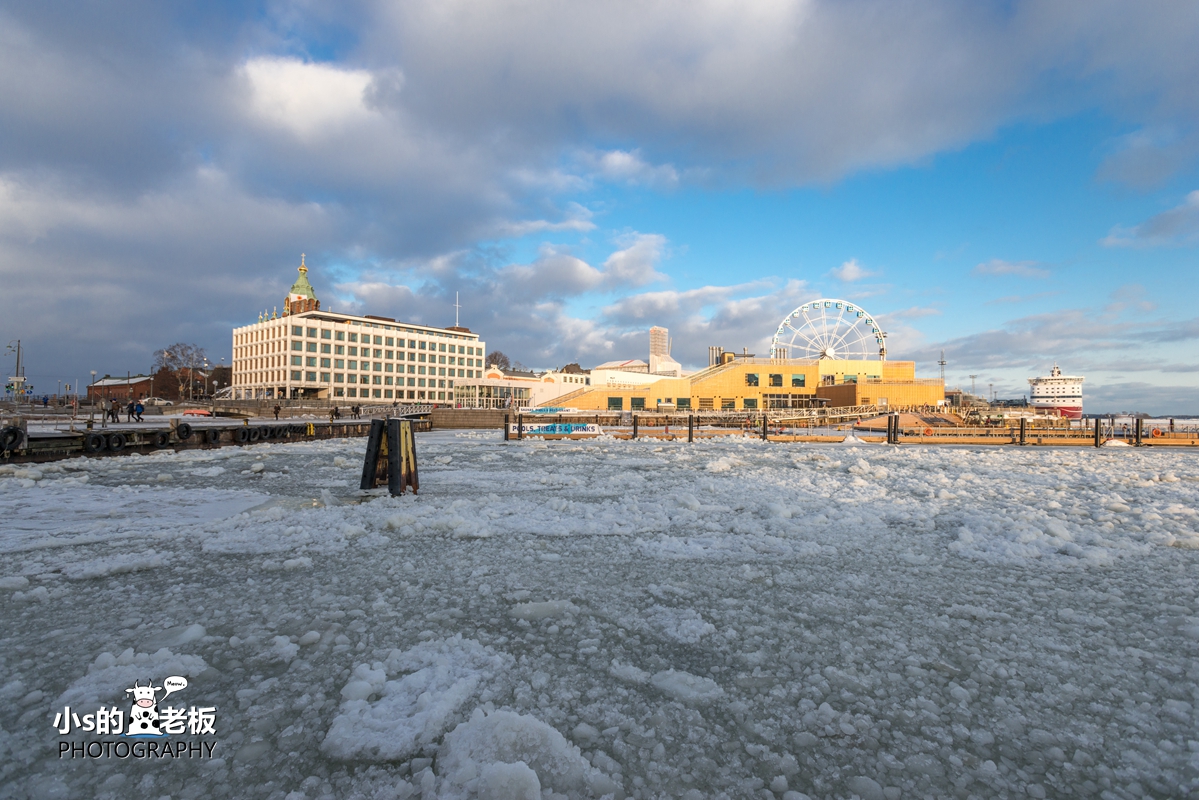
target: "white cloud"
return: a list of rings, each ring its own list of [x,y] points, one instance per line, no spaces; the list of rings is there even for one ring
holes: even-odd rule
[[[604,265],[604,272],[608,283],[613,286],[641,286],[651,282],[663,280],[667,277],[655,270],[657,263],[661,260],[666,243],[665,237],[657,234],[645,234],[633,233],[621,238],[622,249],[609,256]]]
[[[1199,190],[1189,192],[1181,204],[1154,216],[1139,225],[1129,228],[1117,226],[1105,237],[1101,240],[1101,244],[1110,247],[1147,247],[1190,244],[1199,241]]]
[[[851,259],[846,261],[839,267],[832,269],[828,274],[840,281],[845,282],[853,282],[858,281],[876,274],[875,272],[868,271],[861,266],[856,259]]]
[[[359,69],[347,69],[290,58],[262,57],[247,60],[241,69],[249,85],[250,111],[262,121],[286,130],[304,140],[310,140],[363,123],[375,114],[365,105],[365,93],[372,80],[371,72]]]
[[[1048,278],[1050,274],[1048,270],[1036,266],[1038,262],[1030,261],[1011,262],[999,259],[993,259],[987,262],[978,264],[973,270],[974,275],[989,276],[1013,276],[1038,279]]]

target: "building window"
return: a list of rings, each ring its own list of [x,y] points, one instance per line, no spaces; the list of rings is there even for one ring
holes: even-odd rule
[[[783,383],[783,376],[780,374],[769,374],[769,386],[774,387],[782,387]]]
[[[438,399],[440,400],[444,400],[445,398],[446,393],[443,391],[439,391],[438,394]]]
[[[356,383],[357,381],[357,377],[356,375],[351,373],[347,377],[348,383]]]
[[[756,373],[746,373],[745,378],[747,386],[752,386],[754,387],[759,386],[759,375]]]
[[[645,410],[645,398],[641,397],[632,397],[630,400],[630,410],[636,411],[637,410]]]
[[[334,383],[344,383],[344,373],[334,373]]]
[[[351,397],[356,397],[357,395],[357,389],[355,388],[349,388],[348,391],[348,396]]]
[[[743,408],[746,410],[756,410],[758,407],[758,402],[756,398],[745,398],[743,401]]]
[[[382,345],[383,341],[383,337],[381,336],[374,336],[374,344],[378,345]]]
[[[683,398],[681,397],[677,399],[676,405],[678,409],[691,409],[691,403],[690,398]]]
[[[351,356],[358,356],[358,348],[350,345],[348,354]]]
[[[442,367],[444,368],[439,368],[439,374],[443,376],[446,375],[446,368]]]
[[[409,349],[416,349],[417,345],[417,344],[416,340],[408,340],[407,345]]]
[[[422,378],[417,378],[418,384],[416,384],[420,387],[425,387],[426,385],[426,379]]]
[[[355,360],[349,360],[348,364],[348,368],[355,371],[358,367],[358,362]]]
[[[407,381],[407,385],[411,387],[416,385],[416,379],[414,378],[408,378]]]
[[[331,345],[327,344],[321,344],[321,348],[320,352],[326,354],[331,354]]]
[[[380,372],[382,371],[382,362],[373,362],[373,371]]]
[[[408,365],[407,369],[407,373],[410,374],[416,374],[416,367],[413,365]]]
[[[444,356],[440,356],[439,359],[439,363],[441,364],[445,364],[446,362],[446,357]]]
[[[345,346],[341,345],[337,345],[335,348],[335,353],[338,355],[345,355]]]
[[[376,374],[373,378],[373,385],[382,385],[382,377]]]
[[[305,373],[305,381],[316,382],[316,373],[311,371]]]
[[[336,339],[339,341],[345,341],[345,332],[341,331],[336,331]]]
[[[306,357],[306,366],[313,367],[317,366],[317,359],[314,357]]]
[[[320,375],[320,381],[323,383],[329,383],[331,378],[330,373],[326,372],[322,372]]]
[[[393,397],[393,390],[389,389],[385,389],[387,390],[384,390],[384,396],[389,399]]]
[[[303,346],[302,342],[297,340],[292,342],[292,351],[303,351]]]
[[[335,359],[334,365],[336,369],[344,369],[344,359]]]
[[[393,385],[393,380],[392,376],[386,376],[384,380],[385,385]]]
[[[334,389],[334,395],[338,397],[344,396],[344,389],[339,387]]]
[[[317,328],[307,328],[307,336],[314,338],[317,336]]]
[[[301,381],[301,371],[293,370],[291,373],[291,381]]]
[[[358,340],[358,334],[354,333],[350,333],[349,336],[349,341],[352,342],[357,342]]]
[[[326,329],[321,331],[321,338],[326,339],[331,339],[331,331]]]
[[[726,399],[722,398],[721,403],[721,410],[736,410],[735,399]]]
[[[320,358],[320,366],[327,369],[331,366],[331,362],[329,358]]]
[[[408,390],[407,394],[407,398],[411,400],[412,399],[414,399],[416,393],[412,390]]]
[[[419,361],[423,363],[424,362],[426,361],[426,354],[420,352],[419,357]]]
[[[422,366],[421,366],[419,367],[418,368],[418,373],[422,375],[426,374],[426,367]]]
[[[426,349],[426,342],[422,340],[422,341],[419,342],[419,349],[424,350]]]
[[[303,328],[300,326],[292,326],[292,335],[297,336],[303,336]]]
[[[302,366],[302,356],[291,356],[291,366]]]
[[[373,397],[378,398],[382,397],[381,396],[381,390],[379,389],[374,389],[373,392]]]
[[[393,370],[393,364],[389,362],[388,361],[385,365],[385,371],[389,373],[394,371]]]
[[[389,347],[394,347],[394,337],[386,337],[385,341],[385,345]]]
[[[307,352],[313,352],[313,353],[317,352],[317,344],[314,342],[308,342],[307,345]]]
[[[791,375],[791,387],[796,388],[803,388],[806,384],[806,375]]]

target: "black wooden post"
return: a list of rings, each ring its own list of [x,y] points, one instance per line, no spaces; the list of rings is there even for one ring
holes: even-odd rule
[[[764,441],[768,441],[768,418],[764,413],[762,419],[761,439]]]
[[[632,439],[638,439],[638,419],[637,415],[633,414],[632,417]]]
[[[1022,417],[1020,418],[1019,439],[1019,445],[1027,445],[1027,418]]]
[[[1143,419],[1138,416],[1135,420],[1135,446],[1142,446],[1143,426]]]
[[[1102,445],[1101,438],[1101,426],[1100,417],[1095,417],[1094,440],[1094,446],[1098,448]]]
[[[518,440],[523,440],[523,414],[517,414],[518,424],[518,437],[517,435]]]
[[[694,441],[694,416],[689,414],[688,417],[688,442],[691,443]]]
[[[510,439],[509,423],[510,417],[508,414],[504,414],[503,419],[503,441],[509,441]]]

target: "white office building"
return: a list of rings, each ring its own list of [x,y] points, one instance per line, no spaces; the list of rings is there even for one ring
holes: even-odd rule
[[[302,258],[298,278],[287,296],[282,314],[263,312],[257,322],[233,330],[233,399],[327,398],[361,402],[417,402],[453,404],[455,381],[480,377],[484,370],[485,345],[476,334],[463,327],[441,328],[402,322],[384,316],[357,316],[321,310]]]

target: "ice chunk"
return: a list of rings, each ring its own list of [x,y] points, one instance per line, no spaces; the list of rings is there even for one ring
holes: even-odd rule
[[[681,701],[688,703],[701,703],[717,699],[724,694],[724,690],[711,679],[672,669],[655,673],[650,680],[653,685],[661,691]]]
[[[392,761],[413,757],[424,746],[434,742],[462,718],[464,706],[477,698],[513,664],[512,658],[459,635],[450,639],[425,642],[405,652],[394,651],[381,666],[386,675],[403,675],[381,682],[379,671],[361,666],[355,670],[355,679],[369,684],[370,691],[364,698],[365,687],[347,685],[350,696],[345,699],[324,740],[322,750],[332,757],[350,760]],[[380,695],[378,700],[369,703],[366,698],[375,693]]]
[[[477,708],[470,718],[446,735],[437,760],[438,773],[446,780],[443,797],[468,797],[470,784],[478,774],[479,796],[538,798],[540,794],[527,794],[535,788],[539,793],[543,789],[573,797],[600,796],[614,792],[619,786],[588,762],[577,747],[569,742],[559,731],[534,717],[501,710],[486,714]],[[483,790],[492,791],[493,785],[500,793],[486,796]]]
[[[550,601],[519,604],[513,607],[510,611],[511,615],[517,618],[532,621],[561,616],[567,613],[578,612],[579,608],[569,601],[563,600]]]

